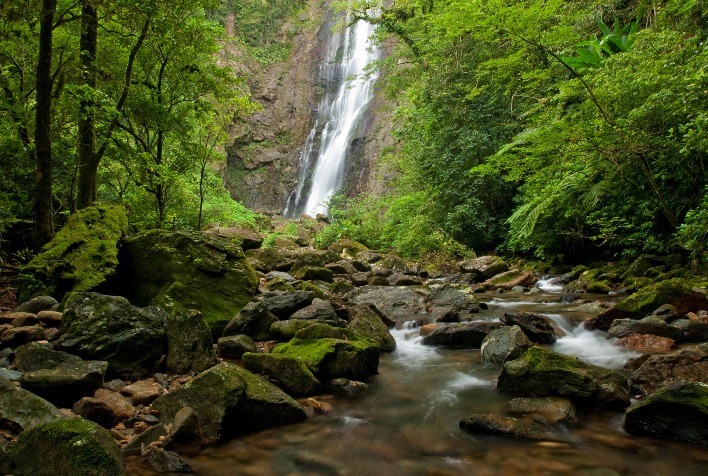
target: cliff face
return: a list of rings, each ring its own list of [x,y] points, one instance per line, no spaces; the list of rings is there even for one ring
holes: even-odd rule
[[[248,86],[254,100],[263,107],[245,121],[233,125],[231,132],[232,141],[227,148],[227,164],[224,176],[225,183],[232,196],[253,210],[264,212],[282,212],[288,198],[297,187],[300,153],[316,118],[318,105],[327,85],[320,77],[319,68],[324,61],[334,22],[330,12],[330,1],[310,0],[299,17],[283,24],[281,30],[282,40],[293,43],[288,61],[274,63],[264,67],[254,61],[233,61],[234,68],[245,73],[250,79]],[[345,178],[345,190],[349,196],[375,187],[371,186],[375,164],[381,149],[389,143],[389,122],[385,104],[376,96],[367,114],[361,122],[354,138],[350,141]],[[238,57],[238,50],[232,46],[232,56]]]

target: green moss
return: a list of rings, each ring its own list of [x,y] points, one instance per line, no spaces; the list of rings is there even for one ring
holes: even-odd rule
[[[317,285],[308,281],[302,281],[296,285],[296,289],[306,291],[312,292],[315,298],[323,299],[327,299],[326,293]]]
[[[19,277],[20,301],[25,301],[34,296],[42,294],[51,295],[61,300],[65,293],[72,291],[86,291],[98,288],[115,272],[118,265],[118,242],[127,232],[128,222],[125,210],[122,206],[96,206],[79,211],[70,217],[66,224],[30,263],[22,269]]]
[[[623,300],[616,305],[616,309],[630,313],[634,316],[641,317],[655,310],[658,306],[669,302],[674,298],[690,291],[690,289],[683,280],[679,279],[666,280],[644,288]]]
[[[308,281],[315,280],[319,280],[332,283],[333,279],[333,272],[327,268],[319,267],[308,266],[304,266],[295,271],[294,277],[298,279]]]
[[[504,283],[509,282],[521,276],[525,272],[521,270],[514,270],[512,271],[505,272],[492,278],[488,282],[488,284],[500,284]]]

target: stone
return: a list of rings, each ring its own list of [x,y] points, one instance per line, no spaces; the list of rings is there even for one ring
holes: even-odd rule
[[[424,337],[431,334],[432,333],[441,326],[440,324],[436,323],[432,323],[428,324],[425,324],[421,326],[420,325],[419,332],[420,336]]]
[[[430,286],[428,297],[427,311],[432,313],[439,312],[443,312],[450,309],[460,312],[475,312],[479,310],[477,299],[470,291],[468,287],[459,288],[453,285],[447,284]]]
[[[135,415],[135,409],[129,400],[120,394],[106,389],[100,388],[95,392],[93,397],[83,397],[72,407],[75,413],[104,427],[109,428],[122,421],[131,418]]]
[[[282,279],[277,278],[265,282],[262,287],[267,291],[276,291],[291,292],[295,290],[294,286],[286,281]]]
[[[222,227],[217,224],[211,224],[204,231],[211,233],[227,238],[231,240],[245,251],[248,250],[260,248],[264,239],[262,235],[253,231],[242,228],[234,227]]]
[[[678,315],[682,316],[691,311],[708,308],[708,299],[704,294],[694,291],[680,279],[676,278],[667,280],[642,288],[637,292],[619,302],[613,307],[586,321],[585,326],[589,329],[595,329],[608,330],[615,319],[640,319],[665,304],[671,304],[676,310]]]
[[[451,308],[443,312],[440,316],[435,319],[435,322],[440,323],[456,323],[461,321],[462,319],[459,312],[454,309],[455,308]]]
[[[277,345],[273,350],[274,353],[301,359],[321,382],[340,377],[344,377],[356,380],[364,379],[378,372],[379,355],[380,351],[378,344],[368,339],[361,337],[350,329],[335,328],[325,324],[314,324],[299,331],[290,342]]]
[[[42,340],[44,337],[45,327],[38,325],[32,326],[18,327],[7,329],[0,336],[0,345],[10,347],[14,347],[34,341]]]
[[[271,325],[271,333],[273,337],[279,341],[284,342],[288,341],[294,337],[297,332],[315,323],[324,323],[324,321],[293,320],[292,320],[286,320],[282,321],[277,321]]]
[[[47,295],[62,298],[68,292],[93,290],[105,284],[115,275],[118,264],[118,243],[128,232],[128,222],[125,207],[100,205],[83,209],[70,215],[65,225],[59,230],[51,241],[43,247],[41,252],[22,268],[18,277],[19,298],[21,302],[40,295]],[[35,306],[35,310],[46,310]]]
[[[490,332],[503,326],[500,322],[491,322],[477,321],[475,322],[467,322],[440,326],[431,333],[422,339],[421,344],[425,345],[440,346],[455,348],[480,348],[483,341]]]
[[[676,347],[676,342],[672,339],[649,334],[631,334],[618,340],[616,344],[630,350],[646,352],[667,352]]]
[[[575,407],[570,399],[559,397],[547,397],[543,398],[515,398],[509,401],[509,411],[513,414],[528,417],[541,424],[576,424],[577,420]]]
[[[162,395],[163,391],[162,387],[157,383],[146,380],[140,380],[124,387],[119,391],[123,395],[129,397],[134,405],[149,405],[161,395]]]
[[[354,274],[358,272],[357,268],[355,268],[353,264],[346,260],[341,260],[334,263],[330,263],[324,266],[328,269],[335,275],[350,275]]]
[[[271,325],[279,319],[269,311],[265,303],[261,301],[254,301],[245,305],[238,315],[231,320],[226,326],[224,330],[224,336],[229,336],[243,334],[247,335],[255,340],[267,340],[271,338],[270,329]]]
[[[54,311],[59,305],[58,301],[54,297],[43,295],[41,296],[37,296],[21,304],[14,309],[14,312],[25,312],[34,314],[38,314],[43,311]]]
[[[508,360],[512,360],[521,356],[533,344],[518,325],[513,326],[505,326],[491,331],[483,340],[481,346],[481,358],[483,362],[498,365],[502,365]]]
[[[272,247],[259,248],[261,249],[248,250],[244,253],[247,257],[247,261],[250,266],[257,271],[267,273],[274,270],[285,271],[290,269],[292,263],[289,262],[280,251]]]
[[[60,330],[57,328],[50,328],[45,330],[44,336],[44,340],[48,342],[52,342],[56,341],[59,337],[60,335]]]
[[[371,275],[370,274],[369,272],[359,272],[351,275],[352,284],[355,286],[363,286],[367,284]]]
[[[494,289],[511,290],[516,287],[526,288],[534,285],[538,280],[534,273],[528,270],[511,270],[493,277],[484,282],[483,285],[484,289],[489,290]],[[540,292],[540,289],[534,287],[533,292]]]
[[[50,367],[24,372],[19,381],[22,387],[60,407],[72,407],[75,402],[84,396],[91,395],[102,386],[108,365],[106,361],[88,361],[79,360],[59,363]]]
[[[369,249],[364,245],[356,241],[346,238],[337,240],[328,246],[328,250],[333,251],[340,255],[358,256],[359,253],[364,253],[369,252]]]
[[[15,327],[25,327],[32,326],[40,324],[39,320],[35,314],[27,313],[20,313],[14,312],[4,316],[5,319],[13,318],[10,324]]]
[[[459,264],[460,271],[464,273],[472,273],[478,276],[478,279],[487,279],[497,275],[506,271],[509,269],[508,265],[504,262],[502,258],[495,256],[484,256],[470,260],[464,261]]]
[[[242,355],[247,352],[256,352],[256,344],[252,338],[243,334],[238,335],[220,337],[217,344],[217,350],[218,356],[224,359],[235,360],[240,360]]]
[[[149,467],[154,471],[158,473],[192,473],[192,469],[187,462],[176,453],[171,451],[167,451],[159,448],[151,448],[145,459]]]
[[[294,276],[297,279],[308,281],[322,281],[330,283],[333,281],[333,277],[334,273],[329,269],[322,267],[304,266],[295,271]]]
[[[391,286],[417,286],[423,284],[423,280],[415,276],[408,275],[404,274],[396,273],[388,277],[388,284]]]
[[[353,304],[374,304],[381,312],[390,317],[402,314],[413,314],[426,312],[426,302],[427,298],[426,294],[412,287],[391,287],[369,286],[363,286],[344,296]]]
[[[473,414],[459,422],[459,427],[463,430],[470,433],[515,438],[535,440],[542,440],[549,439],[549,431],[544,427],[536,423],[520,419],[490,414]]]
[[[667,355],[655,355],[651,356],[632,372],[630,379],[633,391],[637,393],[646,394],[653,392],[663,385],[680,381],[702,382],[708,384],[708,343],[677,350]]]
[[[121,249],[118,276],[123,287],[121,294],[139,306],[156,305],[173,314],[186,309],[198,309],[211,329],[214,337],[221,336],[225,326],[257,293],[258,279],[254,270],[248,263],[240,247],[231,240],[211,233],[191,233],[161,230],[149,230],[127,239]]]
[[[214,350],[211,331],[199,311],[188,309],[190,310],[178,311],[172,315],[168,315],[165,326],[165,332],[167,343],[166,369],[168,373],[183,374],[194,372],[199,373],[217,364],[216,354]]]
[[[647,436],[672,439],[705,445],[708,444],[708,385],[695,382],[678,382],[664,386],[630,407],[625,415],[624,428],[628,433],[639,436]]]
[[[154,373],[158,370],[159,363],[166,351],[164,326],[169,316],[161,309],[154,307],[139,308],[132,305],[123,297],[110,296],[94,293],[71,293],[66,297],[64,303],[65,310],[61,326],[61,336],[57,342],[58,348],[87,359],[106,360],[109,364],[109,373],[126,379],[138,379]]]
[[[252,372],[263,375],[281,388],[290,395],[299,396],[311,395],[319,389],[320,383],[304,363],[300,359],[278,354],[243,353],[242,361],[245,368]]]
[[[280,320],[288,319],[293,313],[307,306],[312,303],[314,296],[312,292],[308,291],[295,291],[286,293],[270,293],[262,296],[262,301],[268,310]]]
[[[639,320],[629,319],[617,319],[612,322],[611,326],[606,335],[607,338],[621,338],[636,334],[648,334],[668,338],[676,341],[682,337],[682,331],[674,326],[668,324],[663,320],[655,316],[650,316]]]
[[[170,432],[165,442],[165,448],[170,449],[198,446],[203,442],[204,438],[201,432],[199,421],[199,415],[190,407],[182,407],[175,415],[172,421]]]
[[[355,290],[355,286],[354,286],[348,282],[339,280],[335,280],[330,286],[330,293],[337,295],[344,295]]]
[[[41,344],[36,342],[32,342],[17,348],[15,352],[15,359],[14,364],[17,369],[23,372],[26,372],[55,367],[60,364],[82,361],[80,357],[56,350],[49,344]]]
[[[298,403],[277,387],[261,377],[228,362],[223,362],[200,374],[193,380],[182,387],[162,396],[153,403],[152,408],[158,410],[161,421],[172,422],[181,408],[190,407],[199,415],[199,425],[201,433],[208,442],[216,442],[230,436],[301,421],[306,419],[306,413]]]
[[[314,298],[311,304],[293,313],[290,317],[291,320],[311,320],[316,319],[324,321],[328,321],[336,319],[337,315],[331,301]]]
[[[586,406],[598,406],[610,409],[620,410],[629,405],[629,385],[626,378],[620,373],[585,363],[574,357],[567,356],[539,347],[532,347],[517,359],[508,361],[504,364],[502,372],[498,379],[497,388],[502,391],[537,397],[558,396],[570,398],[574,403]]]
[[[50,422],[62,418],[62,415],[56,407],[46,400],[41,398],[26,390],[18,387],[13,383],[1,377],[0,378],[0,427],[16,435],[24,430],[28,430],[38,425]]]
[[[61,475],[84,476],[117,476],[126,475],[119,448],[110,433],[93,422],[78,418],[68,418],[41,424],[20,434],[16,441],[12,443],[8,449],[10,463],[9,467],[11,474],[24,475]]]
[[[678,312],[674,306],[670,304],[665,304],[660,306],[651,313],[651,316],[655,316],[668,323],[672,322],[679,318]]]
[[[550,344],[556,341],[557,337],[552,326],[545,317],[539,316],[531,313],[523,312],[506,312],[502,320],[504,323],[511,326],[515,325],[519,326],[526,335],[532,342],[540,344]]]
[[[689,319],[680,319],[673,322],[672,325],[681,331],[680,341],[687,343],[697,343],[708,342],[708,321],[695,320]]]
[[[349,322],[346,327],[360,335],[375,342],[379,345],[381,352],[393,352],[396,348],[396,343],[387,326],[382,320],[380,316],[369,306],[363,305],[358,305],[349,309]]]

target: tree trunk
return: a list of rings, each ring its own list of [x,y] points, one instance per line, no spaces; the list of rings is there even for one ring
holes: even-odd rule
[[[96,149],[95,124],[95,108],[94,93],[96,86],[96,71],[95,64],[97,44],[97,34],[98,22],[96,10],[89,0],[83,0],[82,7],[80,45],[81,73],[81,84],[87,87],[81,99],[79,110],[78,133],[79,137],[78,150],[79,176],[78,185],[77,208],[81,209],[92,205],[96,199],[96,184],[98,164]]]
[[[42,0],[42,7],[40,21],[39,52],[36,73],[36,98],[35,159],[36,163],[35,178],[35,246],[38,250],[53,237],[52,215],[52,170],[51,125],[52,79],[51,71],[52,65],[52,34],[56,4],[56,0]]]

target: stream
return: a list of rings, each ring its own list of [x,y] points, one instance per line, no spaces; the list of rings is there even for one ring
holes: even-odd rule
[[[399,475],[539,475],[543,474],[582,475],[708,475],[708,449],[675,442],[631,437],[621,430],[623,414],[609,412],[580,415],[580,424],[574,428],[565,428],[559,441],[533,442],[467,434],[458,429],[458,421],[473,413],[504,413],[506,404],[513,396],[496,392],[495,385],[500,368],[481,363],[479,350],[449,350],[419,345],[420,336],[414,320],[402,317],[393,333],[399,347],[393,354],[381,354],[379,374],[371,380],[369,390],[357,400],[323,395],[317,399],[332,406],[332,411],[309,418],[305,423],[271,429],[237,439],[186,458],[196,473],[204,475]],[[507,310],[528,311],[543,315],[552,320],[560,337],[551,349],[603,367],[618,368],[636,354],[626,352],[605,339],[601,332],[585,330],[577,325],[590,314],[576,304],[543,302],[553,299],[551,288],[545,288],[541,294],[529,295],[503,294],[477,295],[490,306],[476,315],[475,319],[496,320]],[[132,465],[130,474],[153,474],[139,466]]]

